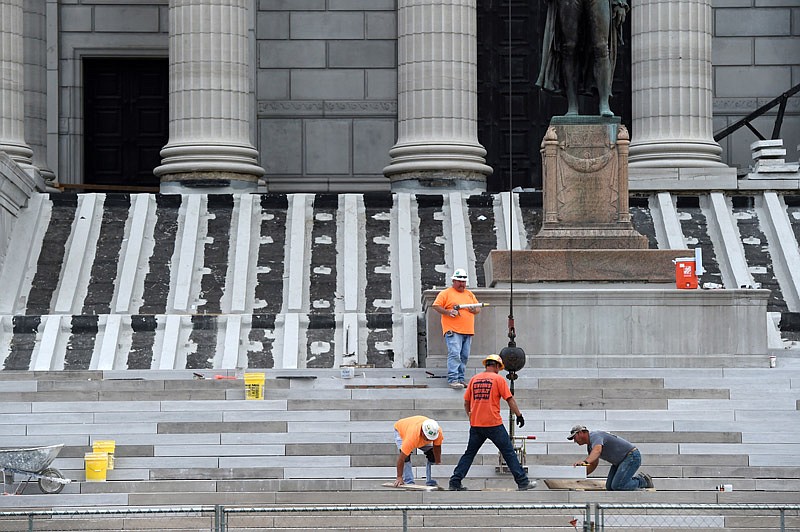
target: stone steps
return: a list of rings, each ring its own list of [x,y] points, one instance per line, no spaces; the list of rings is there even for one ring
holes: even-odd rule
[[[434,476],[444,485],[466,444],[469,432],[460,392],[447,389],[445,379],[427,379],[423,369],[358,369],[356,379],[342,379],[337,370],[268,370],[264,401],[245,401],[242,380],[193,380],[191,372],[0,372],[0,395],[30,394],[30,399],[0,401],[0,447],[66,444],[53,465],[74,481],[58,497],[80,497],[78,505],[153,504],[263,504],[265,495],[280,499],[283,493],[320,494],[374,492],[381,483],[393,477],[396,449],[391,439],[391,424],[400,417],[418,412],[436,418],[444,429],[443,464],[434,467]],[[526,417],[526,426],[515,434],[536,436],[527,442],[529,475],[534,478],[576,478],[583,473],[570,466],[584,451],[564,439],[570,426],[579,421],[593,428],[614,431],[636,443],[643,455],[643,468],[655,478],[659,494],[705,493],[722,483],[733,483],[737,493],[787,493],[800,491],[800,469],[789,463],[800,447],[789,435],[800,430],[797,387],[800,380],[800,369],[654,369],[630,368],[579,370],[558,369],[529,371],[526,367],[515,382],[516,398]],[[108,473],[108,482],[83,483],[83,455],[97,439],[116,439],[116,468]],[[497,450],[486,444],[464,483],[472,489],[507,489],[514,486],[510,477],[496,474]],[[34,484],[24,498],[34,504],[62,504],[56,499],[41,499]],[[423,472],[424,458],[414,457],[418,477]],[[555,494],[541,486],[535,492],[548,497]],[[775,394],[773,401],[762,398],[766,388]],[[355,382],[379,387],[345,388]],[[600,466],[594,476],[602,477],[609,468]],[[311,378],[279,378],[300,375]]]

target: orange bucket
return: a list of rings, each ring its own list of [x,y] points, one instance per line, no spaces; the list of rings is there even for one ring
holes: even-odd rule
[[[683,258],[678,258],[674,260],[675,265],[676,287],[679,289],[698,289],[698,279],[696,271],[696,259],[693,257],[685,257]]]

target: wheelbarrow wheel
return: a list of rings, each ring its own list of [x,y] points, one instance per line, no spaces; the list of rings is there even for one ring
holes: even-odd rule
[[[38,484],[42,492],[46,494],[59,494],[63,489],[65,484],[52,479],[63,479],[64,477],[58,469],[52,468],[48,468],[41,472],[42,477],[38,479]]]

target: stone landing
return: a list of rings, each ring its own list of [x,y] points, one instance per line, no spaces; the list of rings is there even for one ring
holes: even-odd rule
[[[559,287],[513,287],[513,310],[517,335],[516,343],[526,351],[528,365],[535,367],[699,367],[763,366],[767,351],[767,313],[768,290],[683,290],[659,287],[626,287],[589,283]],[[510,290],[506,288],[472,289],[479,301],[489,304],[476,319],[476,331],[471,348],[470,366],[479,366],[482,355],[497,352],[508,343],[507,330]],[[426,310],[428,367],[444,367],[446,355],[438,314],[429,310],[437,291],[424,292],[423,300]]]

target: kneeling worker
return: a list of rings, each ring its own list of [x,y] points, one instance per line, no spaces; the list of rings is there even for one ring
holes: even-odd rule
[[[435,420],[422,416],[411,416],[397,421],[394,425],[395,439],[399,452],[397,460],[397,476],[393,486],[397,487],[407,484],[415,485],[411,462],[411,455],[415,449],[421,449],[427,458],[426,469],[426,486],[436,486],[437,482],[431,478],[431,464],[441,464],[441,447],[443,440],[443,433]]]
[[[602,431],[589,431],[587,427],[582,425],[573,426],[567,439],[573,441],[579,445],[586,445],[589,453],[586,459],[573,464],[574,467],[581,466],[587,466],[587,475],[595,470],[601,458],[611,464],[606,483],[606,491],[630,491],[648,488],[653,488],[652,478],[648,474],[641,472],[636,474],[641,464],[641,454],[635,446],[626,440],[614,434]]]

